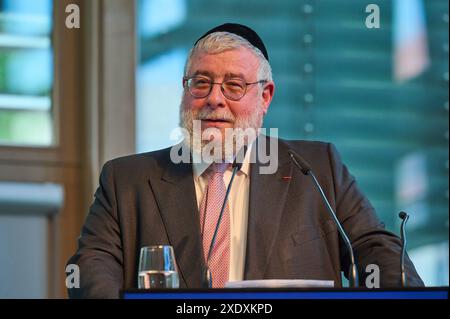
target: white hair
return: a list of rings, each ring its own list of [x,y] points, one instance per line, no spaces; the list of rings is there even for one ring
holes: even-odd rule
[[[271,67],[268,61],[259,49],[251,44],[251,43],[241,36],[228,32],[214,32],[203,38],[190,50],[184,69],[184,75],[186,76],[191,64],[191,59],[196,52],[204,52],[210,54],[215,54],[223,52],[227,50],[236,49],[243,47],[247,48],[253,52],[259,61],[258,80],[272,81],[272,72]]]

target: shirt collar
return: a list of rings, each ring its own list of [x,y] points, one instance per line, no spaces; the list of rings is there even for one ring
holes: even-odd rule
[[[195,152],[192,152],[193,166],[193,170],[194,176],[196,179],[200,177],[210,165],[211,163],[201,161],[201,155]],[[250,159],[251,151],[253,144],[253,143],[248,146],[247,151],[245,155],[243,163],[241,167],[240,172],[241,172],[247,176],[249,176],[250,166]]]

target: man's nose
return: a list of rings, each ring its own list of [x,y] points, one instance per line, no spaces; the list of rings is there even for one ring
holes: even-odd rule
[[[213,108],[224,107],[225,105],[225,98],[221,90],[221,84],[212,84],[211,92],[210,93],[207,97],[207,105]]]

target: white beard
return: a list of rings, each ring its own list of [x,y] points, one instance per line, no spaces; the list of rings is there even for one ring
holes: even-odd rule
[[[258,107],[254,113],[245,118],[241,117],[237,119],[230,111],[223,109],[215,110],[205,107],[201,109],[195,114],[192,110],[184,106],[184,100],[180,106],[180,126],[185,129],[184,143],[190,148],[191,152],[195,153],[203,158],[208,157],[205,162],[220,161],[232,162],[239,150],[245,145],[250,145],[256,138],[262,125],[264,115],[262,106]],[[222,131],[218,129],[211,129],[201,130],[201,124],[200,120],[207,119],[222,119],[233,123],[233,128],[225,129],[225,136],[223,136]]]

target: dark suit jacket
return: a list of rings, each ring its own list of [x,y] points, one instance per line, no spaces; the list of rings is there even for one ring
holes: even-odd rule
[[[334,280],[337,287],[341,286],[341,271],[347,274],[349,263],[348,253],[327,210],[309,176],[304,176],[293,164],[286,151],[291,148],[301,154],[309,163],[352,243],[359,271],[361,286],[365,283],[367,264],[375,264],[380,267],[381,287],[400,286],[400,257],[401,243],[397,236],[387,231],[377,218],[372,206],[358,188],[356,183],[332,145],[319,142],[279,140],[278,170],[273,175],[259,175],[260,162],[251,164],[248,227],[244,279],[311,279]],[[198,211],[191,164],[173,164],[170,159],[170,149],[124,157],[107,162],[103,167],[98,188],[80,237],[78,252],[68,261],[80,266],[81,288],[68,289],[70,297],[118,298],[120,289],[137,288],[137,271],[140,247],[144,246],[166,244],[173,246],[180,273],[180,287],[196,288],[204,286],[205,263],[203,258]],[[412,286],[423,285],[410,260],[406,257],[406,270],[408,283]]]

